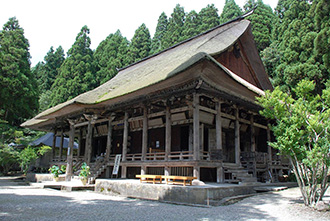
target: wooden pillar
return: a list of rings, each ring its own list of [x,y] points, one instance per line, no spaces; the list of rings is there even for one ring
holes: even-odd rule
[[[129,113],[125,112],[124,123],[123,140],[123,144],[122,157],[122,161],[126,161],[127,150],[128,138],[128,114]]]
[[[218,102],[216,104],[216,112],[217,110],[216,119],[216,146],[217,144],[216,148],[219,150],[222,150],[222,129],[221,112],[221,104],[222,103]]]
[[[164,170],[164,174],[165,176],[169,176],[170,174],[170,167],[169,166],[165,166]]]
[[[171,129],[172,123],[171,118],[170,107],[168,106],[166,106],[166,125],[165,142],[165,160],[166,160],[170,159],[168,157],[171,151]]]
[[[145,106],[143,110],[143,122],[142,139],[142,161],[144,161],[146,160],[146,156],[148,147],[148,108]]]
[[[59,151],[59,158],[61,161],[62,157],[63,148],[64,138],[64,131],[62,127],[61,132],[61,137]]]
[[[200,179],[200,167],[198,166],[194,166],[193,171],[193,175],[195,178],[196,176],[199,181]]]
[[[193,134],[193,125],[191,124],[189,124],[189,150],[190,154],[193,153],[193,141],[194,143]],[[191,157],[190,158],[191,160]]]
[[[77,157],[79,158],[81,154],[81,149],[83,140],[82,136],[83,137],[82,131],[81,127],[79,130],[79,134],[78,141],[79,142],[78,147]]]
[[[236,117],[235,122],[235,163],[238,165],[240,165],[240,132],[239,115],[239,110],[240,109],[236,108],[235,119]]]
[[[257,176],[256,169],[256,150],[255,133],[254,121],[254,117],[255,116],[251,115],[250,120],[250,134],[251,138],[250,136],[251,141],[250,139],[251,147],[251,152],[253,156],[253,176],[255,177]]]
[[[121,178],[126,178],[127,176],[127,166],[123,165],[121,167]]]
[[[145,175],[147,171],[146,172],[147,168],[145,165],[142,165],[141,168],[141,175]]]
[[[199,144],[200,142],[199,152],[204,151],[204,123],[200,123],[200,135]]]
[[[85,151],[84,157],[87,164],[88,165],[90,165],[91,158],[92,146],[92,139],[93,131],[92,122],[92,118],[93,117],[85,115],[87,116],[84,116],[88,119],[88,123],[86,136]]]
[[[222,146],[222,129],[221,112],[221,102],[217,102],[216,105],[216,112],[217,110],[216,119],[216,148],[217,150],[221,150],[220,152],[222,155],[223,157]],[[224,167],[220,166],[218,167],[217,168],[217,182],[219,183],[223,183],[224,181],[224,173],[223,168]]]
[[[267,139],[268,155],[268,161],[270,166],[272,163],[272,148],[269,144],[270,141],[271,143],[271,132],[269,126],[267,126]]]
[[[199,160],[200,158],[200,128],[199,103],[199,95],[195,93],[194,92],[193,101],[193,157],[194,160]]]
[[[108,161],[111,153],[112,145],[112,122],[113,118],[111,116],[108,121],[108,126],[107,141],[106,150],[106,154],[105,158],[107,162]]]
[[[69,140],[69,145],[67,151],[67,160],[66,173],[65,180],[67,181],[71,181],[71,178],[73,174],[73,156],[74,140],[75,130],[74,123],[71,121],[69,121],[70,125]]]
[[[52,158],[54,159],[56,156],[56,135],[57,131],[55,127],[53,134],[54,133],[52,144]]]
[[[217,183],[224,183],[224,171],[222,166],[218,166],[220,167],[217,167]]]

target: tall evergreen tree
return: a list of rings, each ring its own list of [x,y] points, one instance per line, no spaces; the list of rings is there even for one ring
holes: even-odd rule
[[[138,61],[148,56],[149,56],[151,48],[151,39],[149,30],[146,26],[145,24],[142,24],[135,32],[130,44],[128,54],[129,63],[133,63]]]
[[[90,48],[91,41],[89,35],[89,30],[87,26],[84,26],[78,34],[75,42],[69,50],[66,58],[59,70],[59,74],[52,86],[52,99],[51,106],[58,104],[74,97],[82,93],[92,89],[97,86],[97,81],[95,75],[95,63],[93,57],[93,52]]]
[[[317,33],[314,44],[314,52],[313,50],[315,60],[319,63],[321,70],[323,74],[329,76],[330,74],[330,46],[329,48],[330,42],[330,2],[326,0],[320,0],[318,1],[314,1],[313,6],[311,9],[312,16],[314,19],[315,26],[315,30]]]
[[[65,59],[64,55],[64,51],[62,47],[60,45],[56,50],[55,52],[52,46],[44,58],[45,62],[39,63],[38,63],[36,68],[35,69],[38,80],[39,87],[40,93],[42,93],[50,89],[55,80],[56,76],[58,75],[58,71]]]
[[[250,20],[252,24],[252,31],[259,52],[263,50],[271,44],[271,35],[273,27],[273,22],[275,18],[273,11],[269,5],[265,5],[262,0],[248,0],[244,6],[244,8],[245,12],[246,12],[250,11],[256,7],[253,14],[248,17],[248,20]]]
[[[218,9],[212,4],[210,5],[206,5],[208,6],[202,9],[201,10],[198,15],[201,23],[199,29],[199,33],[201,33],[203,32],[219,25],[219,20]]]
[[[162,49],[164,49],[168,48],[173,45],[180,42],[182,40],[182,36],[183,28],[185,21],[185,13],[184,8],[177,4],[174,10],[169,19],[169,24],[168,22],[167,30],[164,36],[164,44],[162,45]]]
[[[182,41],[199,34],[199,28],[201,25],[200,19],[197,12],[193,10],[187,14],[185,18],[185,22],[183,26],[182,37],[181,35],[180,41]]]
[[[60,45],[56,50],[55,52],[52,46],[44,58],[44,62],[39,62],[33,69],[32,67],[32,71],[37,78],[38,80],[38,84],[40,93],[39,100],[39,112],[49,108],[51,101],[51,92],[50,90],[59,72],[59,69],[64,61],[64,59],[65,61],[63,48]]]
[[[220,16],[220,22],[221,24],[229,21],[243,14],[242,11],[242,9],[238,6],[234,0],[226,0],[223,10]]]
[[[118,69],[128,65],[127,54],[128,50],[129,42],[126,38],[122,36],[121,32],[118,29],[115,34],[110,34],[105,40],[100,43],[96,50],[94,54],[94,58],[96,62],[98,67],[97,76],[97,82],[100,84],[104,83],[109,80],[113,77],[118,73]]]
[[[38,91],[37,82],[30,69],[29,41],[25,37],[23,28],[21,28],[17,19],[13,16],[3,27],[3,29],[0,33],[0,107],[0,111],[4,113],[2,118],[13,125],[18,125],[27,118],[33,116],[38,108]]]
[[[166,15],[163,11],[159,17],[155,33],[152,39],[151,50],[150,54],[154,54],[157,53],[161,51],[163,47],[162,47],[164,39],[164,36],[167,30],[168,20]]]
[[[318,23],[325,14],[329,14],[329,6],[327,2],[322,0],[310,2],[309,0],[280,0],[276,9],[276,13],[279,22],[274,31],[274,36],[275,38],[270,48],[277,48],[277,51],[267,59],[277,62],[269,65],[274,68],[274,72],[271,75],[273,78],[274,85],[280,85],[283,90],[288,90],[293,87],[302,79],[311,80],[315,81],[317,92],[320,92],[324,87],[324,85],[329,78],[329,70],[326,66],[325,58],[328,56],[327,45],[320,48],[327,48],[324,50],[318,50],[318,36],[322,36],[322,31],[317,27],[329,27],[329,23],[325,23],[322,25],[323,22]],[[315,10],[320,7],[323,10]],[[277,56],[280,59],[272,59]],[[323,39],[321,45],[326,45],[327,43],[323,44]]]

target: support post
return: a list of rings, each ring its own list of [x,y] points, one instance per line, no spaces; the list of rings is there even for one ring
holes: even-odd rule
[[[79,132],[79,136],[78,140],[79,142],[78,147],[77,158],[79,158],[81,154],[81,149],[83,140],[82,136],[83,138],[82,130],[80,127]]]
[[[73,174],[73,157],[74,139],[75,131],[74,122],[70,121],[69,120],[70,125],[69,140],[69,145],[67,151],[67,162],[66,173],[65,180],[67,181],[71,181],[71,178]]]
[[[141,168],[141,175],[145,175],[147,171],[147,167],[144,165],[142,165]]]
[[[193,99],[193,109],[194,107],[193,114],[193,152],[194,160],[199,160],[200,158],[200,125],[199,106],[199,95],[195,93],[194,92]]]
[[[61,162],[63,149],[64,137],[64,131],[62,127],[61,132],[61,137],[59,151],[59,158]]]
[[[238,166],[239,165],[241,164],[240,159],[240,132],[239,115],[239,110],[240,109],[236,108],[235,119],[236,117],[235,122],[235,162]]]
[[[122,165],[121,168],[121,178],[126,178],[127,176],[127,166]]]
[[[145,161],[146,159],[147,150],[148,142],[148,110],[146,106],[145,106],[143,110],[143,122],[142,139],[142,161]]]
[[[165,160],[167,161],[169,159],[168,157],[171,151],[171,125],[172,123],[171,118],[170,107],[168,106],[166,106],[166,125],[165,142]]]
[[[224,183],[224,173],[223,168],[224,167],[220,166],[218,167],[217,168],[217,183]]]
[[[124,124],[123,141],[122,159],[123,162],[126,161],[127,150],[128,138],[128,113],[126,112],[125,111]],[[122,174],[123,176],[123,173]]]
[[[193,176],[198,178],[196,179],[199,180],[200,180],[200,167],[198,166],[194,166],[193,171]]]
[[[53,134],[54,133],[52,144],[52,158],[53,160],[56,156],[56,135],[57,131],[55,127]]]
[[[269,126],[267,126],[267,139],[268,155],[268,161],[270,166],[272,163],[272,148],[269,144],[270,141],[271,143],[271,132]]]
[[[166,166],[165,166],[164,170],[164,174],[165,176],[169,176],[170,174],[170,167]]]
[[[216,119],[216,148],[217,150],[221,150],[220,152],[222,156],[221,157],[221,163],[223,160],[222,143],[222,129],[221,112],[221,102],[218,101],[216,104],[216,112],[217,110]],[[223,183],[224,181],[224,173],[223,168],[224,167],[220,166],[218,167],[217,168],[217,182],[219,183]]]
[[[110,153],[111,155],[112,143],[112,122],[113,118],[111,116],[108,121],[108,129],[107,138],[106,153],[106,157],[105,155],[106,161],[109,161]]]
[[[255,177],[257,176],[256,167],[256,150],[255,133],[254,121],[254,117],[255,116],[251,115],[250,120],[250,127],[251,141],[250,139],[251,146],[251,150],[253,157],[253,176]]]
[[[217,144],[216,148],[219,150],[222,150],[222,129],[221,112],[221,103],[219,102],[217,102],[216,107],[217,114],[216,115],[216,146]]]
[[[92,123],[92,117],[86,115],[85,117],[87,118],[88,122],[87,133],[86,137],[85,150],[85,162],[88,164],[86,165],[90,165],[91,158],[92,146],[92,136],[93,132]]]

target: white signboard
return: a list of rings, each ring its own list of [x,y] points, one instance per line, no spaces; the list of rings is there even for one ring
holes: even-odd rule
[[[120,166],[121,154],[117,154],[116,156],[114,165],[112,175],[118,175],[119,167]]]

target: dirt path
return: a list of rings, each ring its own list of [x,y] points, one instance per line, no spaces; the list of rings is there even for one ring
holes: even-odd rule
[[[151,201],[147,201],[110,196],[92,192],[64,192],[48,189],[39,189],[31,187],[22,181],[4,178],[0,178],[0,220],[287,220],[330,220],[330,212],[318,212],[305,207],[302,202],[297,188],[289,189],[284,191],[253,196],[232,205],[208,208],[177,205],[162,203]]]

